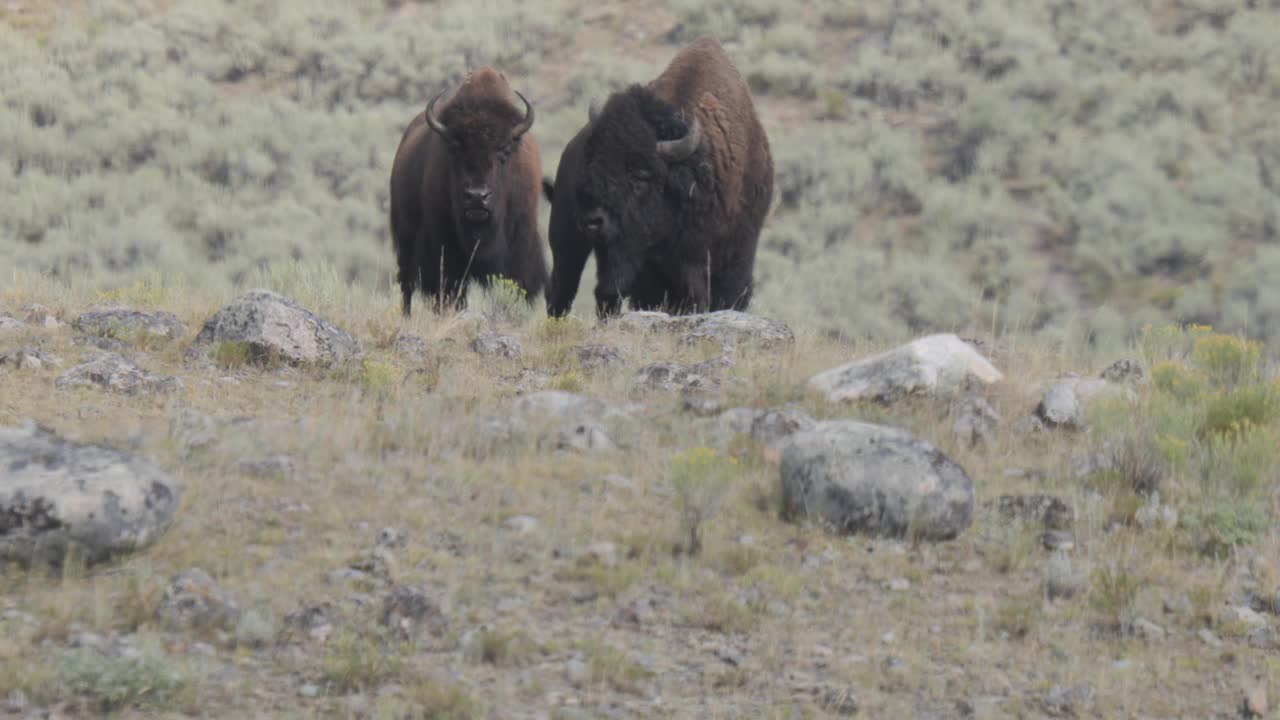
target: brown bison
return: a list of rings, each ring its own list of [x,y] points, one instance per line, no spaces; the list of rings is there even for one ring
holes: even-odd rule
[[[403,313],[409,316],[415,288],[434,298],[437,311],[449,303],[464,305],[468,279],[487,283],[495,275],[511,279],[525,291],[530,302],[543,289],[548,275],[537,228],[541,165],[539,147],[529,132],[534,120],[534,107],[517,92],[524,109],[516,107],[506,77],[488,67],[472,71],[447,101],[438,94],[407,127],[394,158],[390,181],[390,225],[396,252]]]
[[[758,238],[773,196],[773,166],[767,137],[756,115],[748,86],[716,40],[702,37],[679,52],[661,75],[645,86],[636,85],[610,96],[601,110],[591,109],[588,123],[564,148],[554,183],[543,186],[552,203],[549,233],[554,266],[547,294],[548,314],[559,317],[570,310],[588,254],[595,251],[598,282],[594,293],[601,318],[618,312],[625,297],[635,309],[665,308],[676,313],[747,307],[752,296],[753,268]]]

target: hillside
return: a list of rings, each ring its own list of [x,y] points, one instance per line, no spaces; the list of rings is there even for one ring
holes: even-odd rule
[[[545,169],[552,174],[562,145],[584,123],[588,100],[657,73],[682,42],[704,33],[723,40],[755,90],[777,159],[777,197],[758,263],[761,311],[836,337],[887,341],[926,331],[994,328],[1114,348],[1152,322],[1191,321],[1270,340],[1280,332],[1280,298],[1265,279],[1279,271],[1280,143],[1272,121],[1280,104],[1277,2],[1168,1],[1128,4],[982,1],[967,11],[938,0],[849,4],[828,0],[788,5],[771,0],[672,0],[643,6],[617,2],[151,2],[40,3],[9,0],[0,25],[5,93],[0,139],[11,173],[0,173],[0,259],[103,290],[150,274],[222,288],[248,284],[273,263],[327,263],[344,277],[375,288],[387,287],[393,265],[386,227],[388,167],[402,128],[429,98],[477,63],[497,64],[536,102]]]
[[[1280,418],[1278,249],[1280,1],[1159,0],[1130,4],[930,0],[780,3],[776,0],[425,2],[382,0],[0,0],[0,322],[0,603],[0,715],[16,717],[727,718],[1273,717],[1280,680]],[[472,295],[468,311],[401,318],[386,225],[388,166],[406,120],[473,64],[494,63],[536,104],[545,173],[586,118],[588,100],[657,73],[685,40],[717,35],[751,82],[777,163],[777,197],[763,235],[753,316],[675,321],[635,314],[597,324],[590,264],[572,317],[553,322],[506,284]]]

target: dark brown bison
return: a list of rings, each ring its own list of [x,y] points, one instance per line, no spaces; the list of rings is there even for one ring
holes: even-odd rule
[[[468,279],[486,283],[494,276],[508,277],[524,289],[530,302],[542,291],[548,275],[537,228],[541,165],[539,147],[529,131],[534,121],[534,108],[520,93],[514,93],[524,105],[523,111],[512,100],[512,90],[502,74],[488,67],[472,71],[447,101],[438,94],[407,127],[394,158],[390,181],[390,224],[396,252],[403,313],[409,316],[415,288],[434,298],[437,311],[449,303],[464,305]]]
[[[767,137],[757,118],[748,86],[716,40],[702,37],[681,50],[656,80],[613,94],[598,112],[592,107],[588,124],[568,143],[562,155],[554,182],[543,187],[552,201],[549,231],[554,266],[547,294],[548,314],[559,317],[570,310],[588,254],[595,251],[598,282],[594,293],[601,318],[617,313],[625,297],[635,309],[664,308],[675,313],[747,307],[752,296],[753,268],[759,234],[773,196],[773,166]]]

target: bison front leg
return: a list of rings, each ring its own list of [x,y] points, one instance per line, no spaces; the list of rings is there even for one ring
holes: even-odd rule
[[[678,290],[669,296],[670,309],[672,313],[681,314],[705,312],[710,305],[711,298],[710,294],[711,280],[707,266],[700,264],[685,266],[678,281]]]

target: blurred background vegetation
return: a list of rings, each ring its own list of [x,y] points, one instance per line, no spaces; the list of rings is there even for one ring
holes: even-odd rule
[[[457,82],[468,67],[493,63],[536,103],[545,172],[553,175],[563,144],[584,124],[589,99],[657,74],[681,44],[703,33],[719,37],[749,79],[772,143],[777,167],[775,206],[762,236],[755,310],[834,337],[889,340],[933,330],[1019,332],[1096,345],[1135,338],[1145,323],[1187,320],[1274,341],[1280,332],[1280,134],[1280,0],[866,0],[659,0],[648,4],[578,0],[411,2],[400,0],[6,0],[0,11],[0,264],[102,289],[159,276],[167,283],[221,290],[255,283],[288,263],[320,264],[350,282],[378,289],[392,306],[394,265],[386,222],[389,166],[404,125],[435,92]],[[574,312],[590,316],[590,276]]]

